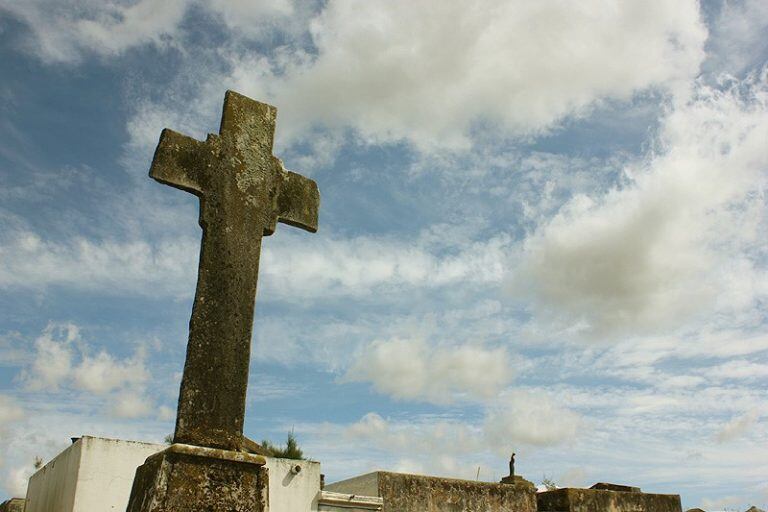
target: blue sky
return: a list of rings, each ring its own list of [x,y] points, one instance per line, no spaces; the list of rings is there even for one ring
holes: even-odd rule
[[[499,479],[512,449],[518,453],[518,471],[538,484],[546,475],[563,487],[610,481],[681,494],[684,506],[718,510],[768,505],[768,355],[765,191],[768,175],[768,9],[760,0],[724,2],[666,1],[581,2],[245,1],[0,0],[0,447],[0,495],[22,495],[36,455],[47,460],[83,433],[156,442],[171,432],[194,289],[200,236],[195,197],[150,181],[146,174],[161,128],[169,127],[199,138],[217,130],[224,91],[229,88],[278,107],[276,151],[288,168],[316,179],[322,196],[319,233],[311,234],[282,225],[264,243],[254,328],[246,435],[281,442],[292,428],[308,456],[321,461],[329,482],[377,468],[473,478]]]

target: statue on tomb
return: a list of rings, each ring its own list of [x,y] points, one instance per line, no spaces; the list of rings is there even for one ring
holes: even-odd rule
[[[510,459],[509,464],[509,475],[510,477],[514,477],[515,473],[515,455],[517,455],[513,452]]]

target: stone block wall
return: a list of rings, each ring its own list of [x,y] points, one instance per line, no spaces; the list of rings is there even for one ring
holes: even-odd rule
[[[682,512],[680,495],[656,494],[637,492],[625,492],[595,489],[564,488],[552,491],[542,492],[537,495],[538,512]]]
[[[24,512],[25,500],[20,498],[12,498],[1,503],[0,504],[0,512]]]
[[[383,499],[382,512],[536,512],[536,497],[532,490],[511,485],[496,483],[462,480],[429,476],[386,472],[381,471],[365,475],[326,486],[326,490],[360,495],[377,496]]]

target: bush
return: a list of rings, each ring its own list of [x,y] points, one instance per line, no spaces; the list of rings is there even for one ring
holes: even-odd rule
[[[271,457],[301,460],[305,460],[303,452],[299,447],[297,441],[293,432],[289,432],[285,448],[283,448],[273,444],[267,440],[263,440],[261,444],[263,449],[268,452]]]

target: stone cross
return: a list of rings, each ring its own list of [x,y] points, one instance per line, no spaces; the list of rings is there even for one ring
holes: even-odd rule
[[[276,108],[230,91],[226,91],[219,135],[211,134],[202,142],[168,129],[163,130],[154,157],[149,175],[157,181],[195,194],[200,200],[199,223],[203,231],[196,293],[190,324],[186,359],[180,392],[174,442],[230,450],[244,450],[247,442],[243,434],[253,318],[262,237],[273,233],[279,221],[313,232],[317,230],[319,194],[315,181],[284,169],[281,161],[272,154]]]

